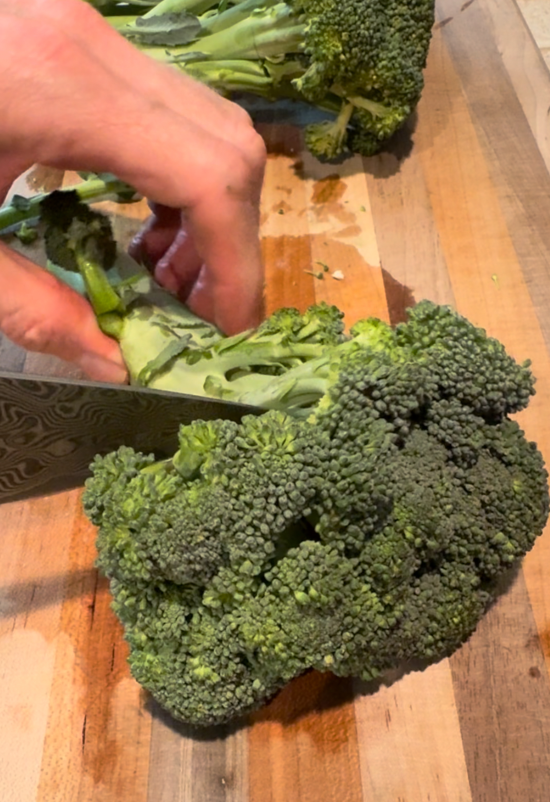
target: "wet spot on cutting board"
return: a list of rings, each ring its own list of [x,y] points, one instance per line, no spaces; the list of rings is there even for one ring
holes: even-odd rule
[[[346,190],[346,185],[337,174],[326,176],[326,177],[315,182],[311,199],[312,203],[316,205],[330,203],[334,203],[340,201]]]

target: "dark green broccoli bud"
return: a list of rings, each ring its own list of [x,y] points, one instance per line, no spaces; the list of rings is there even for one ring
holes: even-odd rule
[[[436,571],[421,573],[415,578],[402,597],[403,607],[402,617],[383,648],[392,656],[392,662],[399,661],[425,660],[430,662],[450,655],[469,638],[493,597],[481,585],[480,580],[475,571],[465,571],[458,563],[442,563]]]
[[[215,725],[241,717],[258,707],[266,697],[270,697],[284,685],[282,681],[273,683],[268,673],[261,672],[248,657],[235,633],[235,625],[230,617],[218,615],[203,606],[200,613],[196,612],[188,629],[173,650],[167,647],[162,630],[157,641],[130,642],[130,667],[135,678],[147,689],[151,691],[159,703],[170,711],[175,717],[193,725]]]
[[[310,540],[291,550],[265,576],[265,585],[252,600],[236,610],[233,617],[238,622],[239,632],[247,653],[271,675],[273,683],[282,679],[286,681],[312,667],[322,671],[337,669],[339,664],[349,659],[360,645],[363,649],[383,609],[382,604],[358,574],[355,560],[344,559],[338,550]]]
[[[471,407],[475,413],[489,419],[516,412],[526,407],[534,390],[534,381],[528,361],[518,364],[507,354],[503,345],[450,308],[423,301],[410,310],[408,322],[396,326],[397,343],[402,346],[407,345],[417,352],[421,349],[424,354],[429,357],[434,376],[444,397],[454,398]]]

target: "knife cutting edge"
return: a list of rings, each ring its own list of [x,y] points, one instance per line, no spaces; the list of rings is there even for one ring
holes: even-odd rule
[[[0,371],[0,503],[55,493],[81,486],[90,474],[89,466],[95,455],[108,453],[124,444],[144,453],[154,453],[159,458],[171,456],[177,448],[178,426],[200,419],[207,420],[221,418],[239,421],[246,414],[258,414],[264,410],[240,404],[202,397],[83,380],[53,379],[28,374],[24,375]]]

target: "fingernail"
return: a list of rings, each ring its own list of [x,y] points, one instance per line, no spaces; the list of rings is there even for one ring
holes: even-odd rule
[[[93,380],[120,384],[128,382],[128,372],[125,366],[112,361],[94,353],[84,353],[77,362],[78,366],[85,372],[87,376]]]

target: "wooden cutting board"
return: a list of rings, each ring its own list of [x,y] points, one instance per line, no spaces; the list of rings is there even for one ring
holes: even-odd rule
[[[108,586],[94,569],[94,531],[81,514],[79,490],[0,508],[0,801],[7,802],[544,802],[550,800],[550,530],[538,541],[513,586],[488,614],[468,643],[450,659],[376,689],[326,675],[310,674],[294,682],[240,731],[227,728],[198,737],[163,714],[130,677],[120,629],[110,610]],[[531,358],[538,381],[536,398],[519,420],[550,461],[550,154],[549,135],[550,77],[513,0],[438,0],[438,19],[426,74],[426,87],[413,129],[399,137],[392,152],[370,159],[351,158],[336,166],[320,165],[303,151],[299,129],[283,109],[261,112],[258,124],[270,149],[262,208],[268,311],[287,303],[302,308],[320,298],[342,306],[350,322],[369,313],[395,322],[402,319],[406,306],[424,297],[450,304],[504,342],[517,359]],[[75,373],[54,360],[25,354],[4,341],[0,345],[0,367],[55,375]],[[123,237],[146,212],[144,205],[119,208],[116,231]],[[317,261],[343,273],[344,279],[317,279],[307,273]]]

